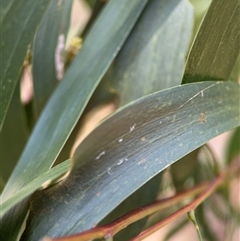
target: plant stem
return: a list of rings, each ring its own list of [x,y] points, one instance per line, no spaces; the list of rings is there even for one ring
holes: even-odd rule
[[[208,186],[203,192],[203,193],[198,196],[194,201],[180,209],[160,222],[146,230],[141,233],[131,240],[132,241],[138,241],[142,240],[171,222],[180,216],[193,210],[199,205],[207,198],[222,184],[223,184],[225,179],[229,173],[234,174],[232,173],[236,171],[239,169],[239,165],[240,163],[234,162],[224,171],[217,176]]]
[[[201,192],[202,192],[196,199],[189,204],[183,207],[160,222],[146,230],[141,233],[130,241],[139,241],[147,237],[167,224],[174,220],[180,216],[193,210],[214,192],[219,186],[223,184],[225,179],[229,173],[233,174],[232,173],[239,169],[239,163],[232,163],[227,169],[219,174],[213,181],[201,184],[189,190],[180,193],[171,197],[159,200],[151,204],[137,209],[117,219],[109,224],[99,227],[94,228],[80,233],[75,235],[72,235],[60,238],[46,238],[42,241],[86,241],[99,238],[110,238],[120,231],[125,228],[129,225],[141,219],[158,211],[162,210],[182,201],[188,198],[196,195]]]
[[[199,239],[199,241],[203,241],[201,233],[198,225],[194,211],[195,210],[192,210],[188,212],[188,216],[190,220],[194,225],[196,229]]]

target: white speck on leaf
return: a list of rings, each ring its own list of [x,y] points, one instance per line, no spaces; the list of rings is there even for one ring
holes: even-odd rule
[[[124,161],[123,159],[120,159],[117,164],[117,165],[121,165]]]
[[[130,132],[131,132],[135,129],[136,123],[131,127],[130,128]]]
[[[105,155],[105,151],[101,152],[95,159],[97,160],[101,158],[101,156]]]
[[[109,171],[111,171],[111,167],[109,167],[107,171],[109,175],[111,175],[113,174]]]
[[[203,96],[203,92],[212,87],[220,83],[221,82],[217,82],[213,84],[200,91],[187,100],[187,101],[177,108],[180,109],[181,108],[189,102],[195,98],[199,95],[201,94],[201,96]]]
[[[122,137],[121,139],[118,140],[119,143],[123,141]]]

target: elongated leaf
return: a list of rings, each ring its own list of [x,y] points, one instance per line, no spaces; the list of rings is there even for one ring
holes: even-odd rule
[[[27,49],[30,44],[32,40],[37,27],[47,6],[50,1],[48,0],[44,0],[40,1],[36,0],[2,0],[1,3],[0,25],[1,33],[1,62],[0,89],[1,87],[0,96],[1,101],[0,106],[1,111],[0,116],[0,129],[1,129],[17,82],[22,68]]]
[[[113,63],[111,70],[113,87],[118,93],[120,97],[120,105],[124,105],[140,97],[153,93],[153,92],[174,86],[179,85],[181,81],[185,63],[185,58],[187,53],[193,22],[193,10],[188,1],[182,0],[172,0],[168,1],[164,0],[151,0],[146,6],[140,17],[118,55]],[[143,186],[127,199],[115,210],[102,221],[108,223],[113,220],[135,208],[143,206],[154,201],[159,193],[159,187],[161,178],[161,174],[155,177],[149,182]],[[115,236],[114,241],[129,240],[140,232],[146,224],[147,217],[131,225]]]
[[[23,200],[23,199],[31,194],[44,184],[44,183],[49,182],[59,177],[69,171],[71,165],[70,160],[69,160],[62,163],[47,171],[40,176],[39,176],[34,180],[24,187],[16,192],[11,198],[1,204],[1,216],[5,214],[10,208],[14,206],[19,202]]]
[[[140,188],[133,193],[106,217],[98,224],[101,225],[107,224],[113,221],[127,213],[139,207],[141,207],[148,204],[152,202],[156,199],[157,195],[159,192],[159,188],[162,178],[162,177],[161,173],[160,173],[145,184]],[[145,226],[147,222],[148,218],[144,218],[130,225],[114,236],[114,241],[130,240],[132,238],[140,233]]]
[[[236,81],[240,82],[240,55],[239,55],[234,67],[233,67],[230,77],[230,79]]]
[[[226,154],[226,159],[228,163],[232,161],[232,159],[236,157],[238,154],[240,157],[240,127],[238,127],[233,133],[228,143],[228,146]]]
[[[59,78],[59,80],[63,78],[63,74],[64,68],[64,47],[69,26],[72,4],[72,0],[66,0],[60,1],[56,0],[52,0],[41,22],[36,35],[33,47],[33,70],[34,92],[35,111],[37,116],[38,116],[58,82],[57,75]]]
[[[1,177],[4,181],[6,183],[18,160],[23,150],[28,138],[29,134],[29,130],[28,130],[25,116],[24,109],[21,103],[20,98],[20,94],[19,83],[14,92],[9,108],[8,112],[6,116],[6,120],[3,124],[2,130],[0,134],[0,148],[1,146],[0,154],[1,152],[0,159],[0,173]]]
[[[183,83],[202,81],[211,79],[220,80],[218,79],[227,80],[237,59],[240,50],[239,39],[240,34],[239,27],[239,17],[240,5],[238,0],[213,0],[197,35],[190,52],[187,62],[184,76]]]
[[[36,194],[32,200],[32,208],[23,239],[38,240],[45,235],[60,236],[75,233],[93,227],[121,202],[145,183],[168,166],[212,138],[240,124],[239,115],[239,104],[235,101],[238,97],[240,89],[238,84],[230,82],[211,82],[191,84],[177,87],[159,92],[140,99],[119,111],[109,118],[95,129],[79,146],[74,155],[74,167],[68,178],[62,183]]]
[[[13,237],[17,237],[19,235],[21,227],[28,209],[28,199],[25,198],[28,197],[34,192],[41,186],[46,184],[50,184],[54,180],[61,176],[70,170],[70,160],[67,160],[41,175],[24,187],[18,191],[9,199],[5,202],[0,204],[1,214],[0,212],[1,222],[1,234],[2,240],[14,240]],[[14,220],[11,218],[14,217]]]
[[[29,203],[27,202],[30,200],[25,199],[16,206],[15,206],[9,210],[7,214],[2,217],[1,216],[0,225],[0,240],[8,241],[12,241],[19,240],[20,237],[24,226],[24,222],[26,218],[28,211],[29,207]],[[20,212],[20,215],[15,216],[16,212]],[[14,223],[13,220],[13,216],[14,218]]]
[[[124,105],[138,98],[160,90],[179,85],[183,74],[185,63],[185,59],[187,54],[193,23],[193,9],[187,0],[152,0],[147,5],[137,23],[113,64],[112,74],[113,86],[118,92],[120,96],[120,105]]]
[[[147,1],[138,0],[132,1],[125,0],[120,2],[117,0],[112,0],[107,5],[94,25],[89,34],[81,51],[67,72],[63,80],[59,85],[42,114],[25,149],[20,160],[4,190],[2,197],[4,202],[11,197],[15,192],[49,169],[66,141],[95,88],[121,46]]]

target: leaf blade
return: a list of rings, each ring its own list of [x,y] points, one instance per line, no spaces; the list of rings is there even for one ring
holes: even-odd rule
[[[223,1],[219,0],[213,0],[204,19],[193,44],[188,57],[183,80],[183,83],[187,83],[199,81],[212,80],[224,80],[228,79],[239,54],[240,50],[239,43],[240,32],[238,30],[238,15],[240,8],[239,1],[237,0],[230,1],[226,0]]]
[[[58,65],[64,62],[64,47],[69,26],[72,5],[72,1],[66,0],[61,2],[54,0],[49,5],[37,31],[34,42],[33,47],[33,61],[32,65],[34,93],[35,114],[38,116],[43,108],[49,97],[53,91],[58,82],[57,78],[56,67],[56,60],[58,60]],[[56,50],[58,45],[58,51]]]
[[[2,195],[3,200],[9,198],[14,192],[28,183],[41,173],[49,169],[56,158],[86,105],[88,100],[96,87],[102,76],[120,48],[147,1],[136,0],[130,2],[126,0],[120,2],[116,0],[109,2],[90,32],[79,54],[67,72],[63,80],[58,86],[51,99],[42,114],[39,120],[16,168],[5,188]],[[112,16],[112,20],[109,25],[108,13]],[[117,6],[124,10],[122,13]],[[103,28],[108,24],[110,28]],[[54,114],[52,110],[55,110]]]
[[[15,88],[22,68],[25,56],[27,52],[28,47],[32,40],[36,29],[38,24],[41,19],[44,12],[49,2],[50,1],[45,0],[41,1],[34,1],[30,0],[24,1],[23,0],[17,1],[18,0],[6,1],[3,2],[3,8],[1,8],[1,19],[0,23],[2,40],[1,41],[1,53],[2,57],[1,66],[1,74],[0,78],[1,88],[0,95],[1,93],[1,100],[0,106],[1,110],[0,121],[0,128],[1,130],[13,93]],[[26,8],[29,11],[26,17]]]
[[[42,175],[37,177],[37,178],[21,189],[16,192],[11,198],[4,202],[0,205],[1,209],[1,212],[0,217],[1,217],[15,205],[23,200],[34,192],[45,183],[56,179],[64,174],[70,170],[71,164],[70,160],[66,160],[68,161],[63,162],[42,174]]]
[[[193,22],[193,9],[189,2],[184,0],[153,0],[148,2],[142,13],[119,53],[110,68],[112,86],[119,95],[120,99],[120,107],[139,98],[157,91],[172,87],[180,84],[185,66],[185,58],[187,54]],[[100,225],[107,223],[138,207],[143,206],[154,201],[159,193],[159,187],[162,175],[159,174],[131,195],[103,220]],[[147,217],[123,230],[113,238],[116,241],[129,240],[141,232],[147,221]]]
[[[80,145],[74,155],[75,165],[68,178],[60,185],[36,194],[32,201],[33,206],[30,216],[24,238],[40,238],[46,234],[53,237],[71,234],[88,229],[94,226],[122,201],[151,178],[171,164],[217,135],[239,125],[239,107],[237,102],[240,86],[231,82],[209,82],[189,84],[158,92],[141,99],[118,111],[95,129]],[[40,210],[45,209],[50,210],[53,204],[55,212],[48,218],[54,225],[50,227],[46,224],[45,217]],[[68,219],[62,218],[66,215]],[[44,194],[44,201],[41,200]],[[36,225],[39,227],[36,232]]]
[[[169,1],[165,0],[157,1],[150,1],[147,5],[130,35],[115,60],[111,68],[112,76],[112,82],[113,86],[120,95],[120,105],[122,106],[145,95],[164,89],[172,87],[180,84],[183,74],[188,47],[190,39],[193,22],[193,9],[189,2],[184,0],[179,1],[173,0]]]

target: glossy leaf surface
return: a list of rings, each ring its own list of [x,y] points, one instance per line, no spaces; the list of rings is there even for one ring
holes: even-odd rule
[[[171,164],[216,136],[239,125],[239,105],[236,101],[240,89],[238,84],[230,82],[220,82],[211,81],[202,83],[196,83],[177,87],[158,92],[138,100],[118,111],[101,124],[80,144],[74,155],[74,168],[66,180],[60,184],[38,193],[32,199],[32,208],[23,239],[37,240],[46,235],[54,237],[75,233],[91,228],[99,222],[120,203],[149,180]]]

